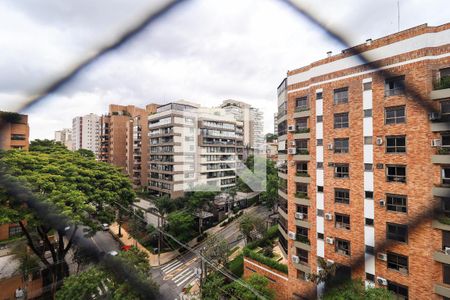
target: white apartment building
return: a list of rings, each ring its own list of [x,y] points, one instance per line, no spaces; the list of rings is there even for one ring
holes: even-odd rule
[[[55,138],[54,138],[56,142],[59,142],[66,146],[68,150],[72,150],[73,149],[72,134],[72,130],[68,128],[66,128],[61,130],[55,131]]]
[[[76,117],[73,119],[72,136],[73,146],[73,150],[84,149],[93,151],[96,156],[99,154],[100,142],[100,116],[91,113],[87,115],[83,116]]]

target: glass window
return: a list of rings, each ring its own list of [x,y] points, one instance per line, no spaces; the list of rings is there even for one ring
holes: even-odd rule
[[[399,77],[390,78],[385,80],[385,96],[391,96],[396,95],[403,94],[405,89],[405,76],[397,76]]]
[[[389,136],[387,137],[386,138],[386,152],[389,153],[405,153],[406,151],[406,136]]]
[[[305,251],[307,250],[297,248],[297,256],[299,257],[300,261],[300,263],[307,264],[308,264],[308,251]]]
[[[374,255],[375,254],[375,250],[373,246],[371,246],[365,245],[365,253]]]
[[[323,186],[317,186],[317,192],[323,192]]]
[[[348,128],[349,126],[348,112],[344,113],[340,113],[334,114],[334,128]]]
[[[442,175],[442,184],[450,184],[450,167],[444,167],[441,169]]]
[[[373,191],[365,191],[365,198],[368,199],[373,199]]]
[[[391,211],[407,213],[407,197],[402,195],[389,194],[387,195],[386,196],[386,204],[387,210]]]
[[[388,281],[388,284],[387,289],[397,296],[395,297],[399,300],[405,300],[409,299],[408,296],[408,287],[395,283],[391,281]]]
[[[366,82],[364,83],[363,84],[363,90],[366,91],[371,90],[372,88],[372,82]]]
[[[387,239],[407,243],[408,239],[408,226],[406,225],[391,223],[387,223],[386,235]]]
[[[334,171],[334,176],[337,178],[349,178],[349,164],[335,164]]]
[[[297,111],[308,110],[309,108],[308,99],[305,95],[305,97],[301,97],[296,99],[296,106],[295,110]]]
[[[369,281],[374,282],[375,280],[375,275],[371,274],[366,272],[365,275],[366,273],[366,280]]]
[[[349,151],[349,138],[337,138],[339,139],[334,139],[334,153],[348,153]]]
[[[371,164],[365,163],[364,166],[364,171],[368,172],[372,172],[373,170],[373,164]]]
[[[372,109],[367,109],[365,110],[364,111],[364,117],[372,117]]]
[[[316,98],[317,100],[322,99],[323,99],[323,93],[322,92],[318,92],[317,94],[316,92]]]
[[[390,252],[388,252],[387,255],[387,267],[390,269],[396,270],[401,272],[402,273],[407,274],[408,272],[408,258],[409,257],[398,254]]]
[[[317,139],[317,146],[323,146],[323,139]]]
[[[336,238],[335,245],[335,252],[348,256],[350,256],[350,241],[339,239]]]
[[[323,122],[323,116],[317,116],[317,123]]]
[[[389,107],[385,108],[385,124],[394,124],[405,123],[406,118],[405,117],[405,106],[400,106],[398,107]]]
[[[400,182],[405,183],[406,181],[406,166],[400,165],[387,165],[386,167],[386,171],[387,181],[390,182]]]
[[[374,226],[374,219],[369,218],[365,218],[365,225],[368,226]]]
[[[317,169],[323,169],[323,162],[317,162]]]
[[[335,189],[335,203],[338,203],[349,204],[350,199],[349,196],[350,191],[347,189]]]
[[[441,104],[441,114],[445,115],[450,114],[450,100],[445,100],[447,101],[443,101],[439,104]]]
[[[335,227],[338,228],[350,230],[350,216],[348,215],[340,214],[336,213],[335,216]]]
[[[343,87],[345,88],[335,89],[334,92],[334,104],[348,103],[348,87]]]
[[[364,144],[367,145],[371,145],[373,144],[372,137],[373,136],[365,136],[364,139]]]

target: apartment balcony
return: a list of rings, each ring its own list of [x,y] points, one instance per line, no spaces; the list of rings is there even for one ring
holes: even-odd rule
[[[310,111],[309,107],[297,107],[293,115],[293,118],[297,118],[308,117],[310,116]]]
[[[431,131],[434,132],[450,131],[450,122],[432,122],[431,125]]]
[[[294,242],[294,246],[301,249],[308,251],[311,251],[311,248],[309,239],[307,237],[300,235],[297,234]]]
[[[305,183],[307,184],[311,182],[311,179],[309,175],[305,173],[301,173],[297,172],[295,178],[294,176],[294,181],[298,183]]]
[[[300,263],[296,263],[292,262],[292,265],[297,269],[306,273],[307,274],[311,273],[311,268],[306,264]]]
[[[287,154],[279,153],[278,154],[278,160],[287,160]]]
[[[282,121],[286,121],[287,117],[287,111],[282,111],[278,113],[277,118],[277,122],[278,124],[284,122]]]
[[[286,220],[288,220],[288,216],[286,212],[280,207],[278,207],[278,213]]]
[[[310,137],[310,129],[308,128],[300,128],[296,130],[294,134],[294,139],[309,139]]]
[[[436,283],[434,286],[434,291],[435,293],[444,297],[450,298],[450,285],[449,285],[442,283]]]
[[[448,152],[447,148],[442,148],[438,150],[438,154],[432,156],[432,163],[437,164],[450,164],[450,152]]]
[[[279,177],[284,179],[287,180],[287,173],[282,172],[278,172],[278,175]]]
[[[279,134],[278,139],[279,143],[281,141],[285,141],[287,138],[287,134],[286,132],[282,132],[280,133],[279,131],[280,136]]]
[[[278,191],[278,195],[283,198],[287,200],[288,198],[287,193],[280,189]]]
[[[295,219],[295,223],[297,227],[298,226],[306,228],[310,228],[310,226],[309,222],[305,220]]]
[[[310,161],[310,155],[308,154],[298,154],[293,156],[294,160],[299,161]]]
[[[278,227],[279,231],[286,240],[288,240],[288,236],[286,231],[283,226],[279,223],[278,222]]]
[[[435,261],[446,264],[450,264],[450,255],[444,253],[446,252],[443,251],[436,251],[435,253],[434,251],[433,257]]]
[[[450,86],[449,86],[446,88],[435,90],[433,90],[430,94],[430,98],[433,100],[443,99],[446,98],[450,98]]]
[[[304,193],[299,192],[295,194],[295,196],[294,200],[295,204],[304,205],[309,206],[310,204],[309,197]]]
[[[437,186],[433,187],[432,192],[433,196],[440,197],[444,197],[449,198],[450,196],[450,186],[440,185],[442,186]]]

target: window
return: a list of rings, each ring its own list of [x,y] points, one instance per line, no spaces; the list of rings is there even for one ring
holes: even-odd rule
[[[334,92],[334,104],[348,103],[348,87],[344,87],[346,88],[335,89]]]
[[[22,234],[22,228],[19,226],[13,225],[9,227],[9,237],[11,237],[18,236]]]
[[[317,169],[323,169],[323,162],[317,162]]]
[[[450,147],[450,134],[441,134],[441,137],[442,147]]]
[[[323,122],[323,116],[317,116],[317,123]]]
[[[306,280],[307,278],[307,276],[305,272],[298,270],[297,271],[297,279],[302,280]]]
[[[408,258],[409,257],[398,254],[390,252],[388,252],[387,255],[387,267],[390,269],[396,270],[402,273],[407,274],[408,272]]]
[[[448,166],[444,167],[443,166],[441,170],[442,178],[442,184],[446,185],[450,184],[450,167]]]
[[[366,82],[364,83],[363,84],[363,90],[366,91],[371,90],[372,88],[372,82]]]
[[[399,77],[390,78],[385,80],[385,96],[390,96],[402,94],[404,93],[405,85],[405,76],[397,76]]]
[[[323,192],[323,186],[317,186],[317,192]]]
[[[407,211],[407,197],[402,195],[387,194],[386,199],[386,204],[387,210],[392,211],[406,213]]]
[[[405,183],[406,181],[406,166],[402,165],[387,165],[386,167],[386,171],[387,181],[390,182],[400,182]]]
[[[364,166],[364,171],[368,172],[372,172],[373,170],[373,164],[371,164],[365,163]]]
[[[334,176],[337,178],[349,178],[349,164],[335,164],[334,169]]]
[[[365,136],[364,139],[364,144],[367,145],[371,145],[373,144],[372,140],[372,136]]]
[[[308,251],[305,251],[307,250],[297,248],[297,256],[299,257],[300,261],[300,263],[307,264],[308,264]]]
[[[371,274],[366,272],[365,275],[366,273],[366,280],[369,281],[374,282],[375,280],[375,275]]]
[[[307,162],[298,162],[296,168],[296,176],[308,176],[308,166]]]
[[[334,128],[348,128],[349,126],[348,112],[344,113],[340,113],[334,114]]]
[[[350,241],[340,239],[336,239],[335,246],[335,251],[340,254],[347,255],[345,256],[350,256]]]
[[[317,139],[317,146],[323,146],[323,139]]]
[[[402,285],[389,281],[388,280],[388,284],[387,289],[397,296],[395,297],[399,300],[405,300],[409,299],[408,296],[408,287]]]
[[[350,193],[348,189],[335,189],[335,203],[338,203],[349,204],[350,199],[349,198],[349,193]]]
[[[317,209],[317,216],[322,217],[324,216],[324,211],[321,209]]]
[[[408,226],[406,225],[397,224],[393,223],[387,223],[386,235],[387,239],[402,242],[407,243],[408,237]]]
[[[339,139],[334,139],[334,153],[348,153],[349,151],[349,138],[337,138]]]
[[[385,124],[389,125],[390,124],[394,124],[405,123],[405,106],[400,106],[398,107],[389,107],[385,108]]]
[[[374,219],[369,218],[365,218],[365,225],[368,226],[374,226]]]
[[[308,99],[305,95],[305,97],[301,97],[296,99],[296,106],[295,110],[298,111],[309,110]]]
[[[375,254],[375,250],[373,246],[371,246],[365,245],[365,253],[374,255]]]
[[[316,98],[317,100],[322,99],[323,99],[323,93],[321,92],[317,92],[316,94]]]
[[[11,140],[26,140],[26,136],[23,134],[11,134]]]
[[[389,153],[405,153],[406,151],[406,137],[404,136],[387,136],[386,139],[386,152]]]
[[[335,227],[338,228],[350,230],[350,216],[348,215],[340,214],[336,213],[335,216]]]
[[[317,236],[317,238],[323,240],[324,238],[324,234],[323,233],[319,233],[318,231]]]
[[[364,117],[372,117],[372,109],[365,109],[364,112]]]
[[[450,100],[448,100],[440,102],[441,108],[441,114],[444,116],[448,116],[450,113]]]
[[[373,199],[373,191],[365,191],[365,198],[368,199]]]

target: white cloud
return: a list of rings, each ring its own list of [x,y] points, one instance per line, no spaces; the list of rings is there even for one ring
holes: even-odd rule
[[[106,113],[108,103],[144,105],[151,102],[162,103],[181,98],[200,103],[206,106],[217,105],[224,99],[232,98],[248,102],[264,110],[266,132],[273,129],[272,117],[276,109],[276,88],[288,71],[324,57],[327,50],[340,51],[343,47],[332,40],[322,31],[291,10],[285,3],[273,0],[246,0],[214,1],[200,0],[185,3],[159,20],[119,50],[107,55],[75,78],[68,86],[29,111],[32,138],[52,138],[54,130],[71,126],[71,119],[75,116],[90,113]],[[0,109],[12,109],[19,106],[22,100],[58,76],[79,59],[123,31],[125,27],[139,19],[148,11],[150,2],[142,0],[108,0],[71,2],[55,0],[10,0],[0,3],[0,45],[2,52],[0,59]],[[397,28],[397,0],[364,1],[348,0],[338,1],[301,1],[329,25],[343,31],[352,44],[360,43],[369,37],[376,38],[395,32]],[[400,1],[402,29],[427,22],[436,25],[446,22],[445,7],[446,1],[439,0],[432,5],[415,0],[407,2]]]

